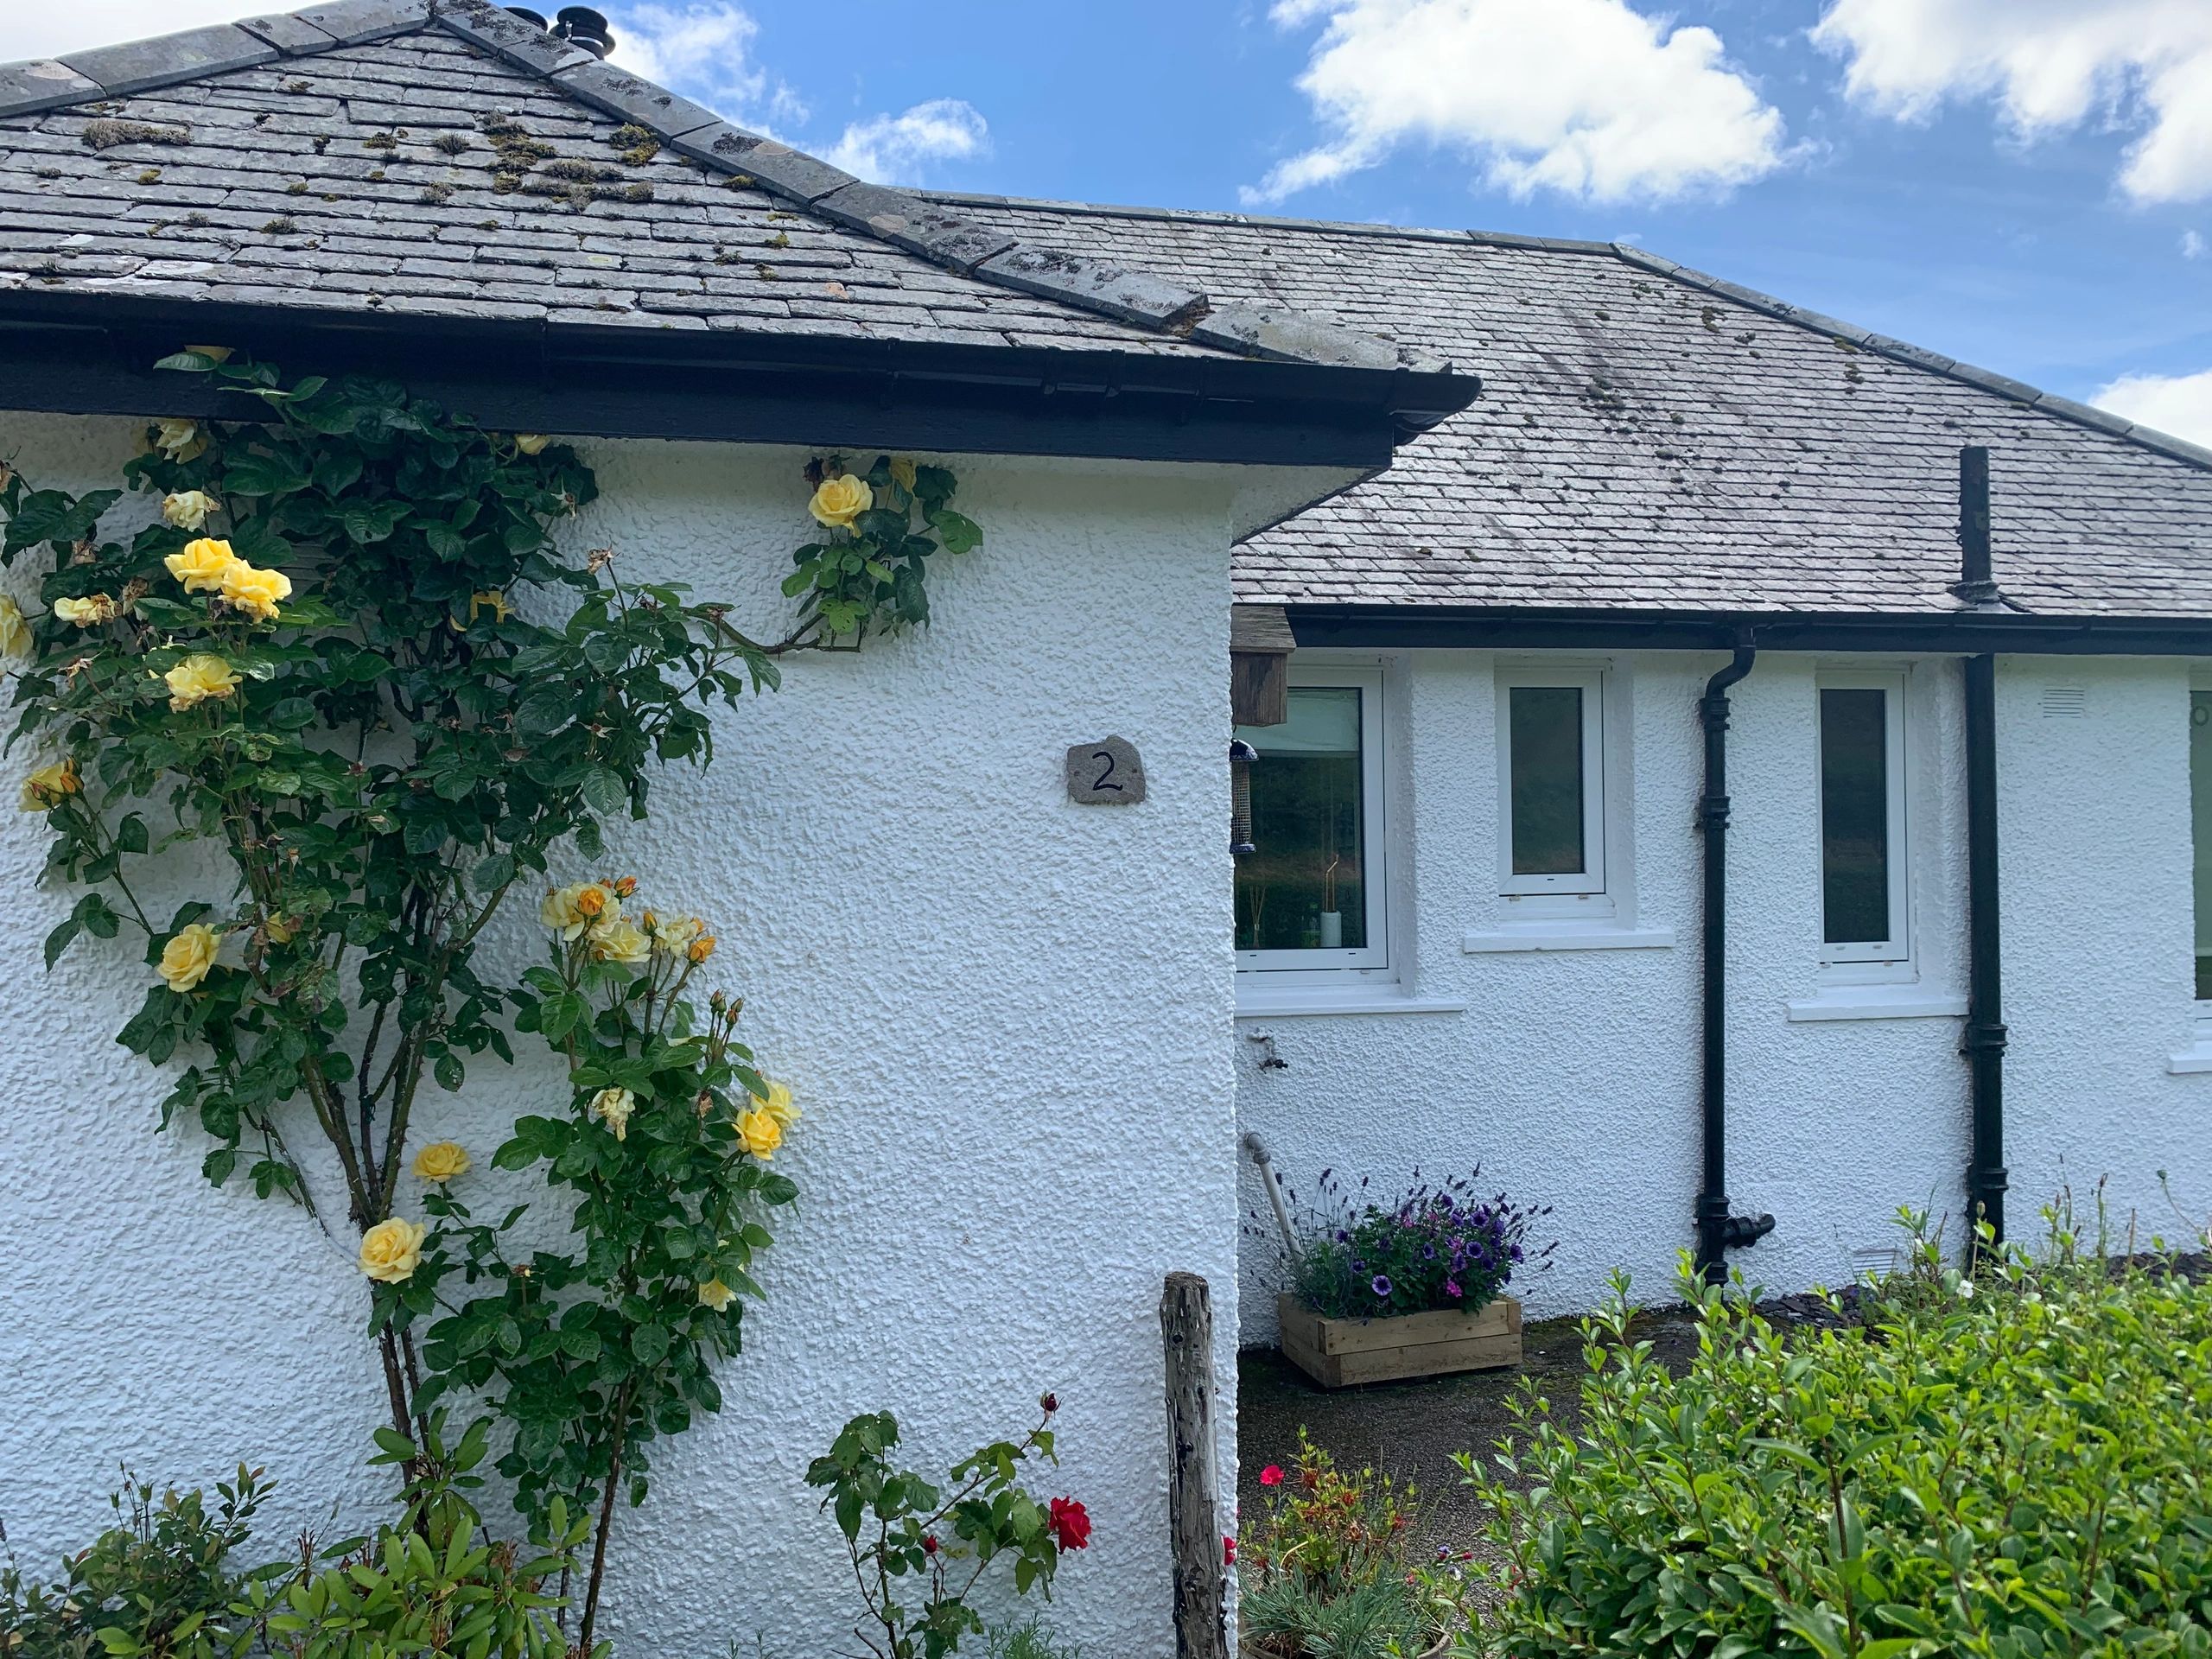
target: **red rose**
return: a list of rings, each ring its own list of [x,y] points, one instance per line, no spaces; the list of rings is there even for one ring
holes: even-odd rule
[[[1223,1541],[1224,1567],[1234,1567],[1236,1560],[1236,1540],[1232,1536],[1224,1535]]]
[[[932,1535],[925,1535],[922,1547],[925,1554],[932,1557],[938,1553],[940,1547],[939,1541]]]
[[[1049,1526],[1059,1549],[1076,1550],[1086,1548],[1090,1540],[1092,1524],[1084,1507],[1079,1501],[1057,1497],[1050,1501]]]
[[[1284,1478],[1284,1472],[1279,1465],[1268,1464],[1260,1471],[1259,1481],[1264,1486],[1272,1487],[1281,1484]]]

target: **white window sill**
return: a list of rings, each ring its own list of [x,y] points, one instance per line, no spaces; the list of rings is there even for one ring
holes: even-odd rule
[[[2169,1058],[2166,1069],[2171,1075],[2183,1076],[2212,1072],[2212,1042],[2200,1041],[2190,1047],[2173,1053]]]
[[[1249,986],[1239,982],[1234,1016],[1239,1020],[1346,1014],[1445,1014],[1465,1012],[1470,1005],[1465,999],[1412,996],[1395,988],[1357,985],[1325,989],[1316,988],[1292,989]]]
[[[1822,989],[1811,998],[1792,1000],[1786,1004],[1788,1020],[1791,1022],[1962,1017],[1967,1013],[1967,1000],[1964,995],[1942,993],[1918,985],[1837,985]]]
[[[1488,931],[1470,931],[1463,937],[1462,952],[1469,954],[1597,950],[1672,948],[1675,943],[1675,931],[1667,928],[1635,928],[1607,924],[1554,923],[1521,925]]]

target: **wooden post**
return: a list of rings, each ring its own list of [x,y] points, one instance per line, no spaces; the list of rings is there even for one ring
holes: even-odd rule
[[[1214,1380],[1210,1290],[1203,1277],[1180,1271],[1167,1274],[1160,1309],[1166,1357],[1166,1396],[1170,1440],[1169,1512],[1173,1571],[1173,1611],[1178,1659],[1228,1659],[1224,1629],[1223,1531],[1220,1523],[1213,1423]]]

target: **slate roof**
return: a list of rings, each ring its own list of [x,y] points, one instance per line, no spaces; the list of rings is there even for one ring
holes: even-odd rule
[[[0,294],[11,287],[380,313],[1077,349],[1211,359],[1249,356],[1378,369],[1410,365],[1396,350],[1318,322],[1216,306],[1197,288],[1147,270],[1052,254],[743,130],[480,0],[332,0],[329,4],[0,69]]]
[[[1215,296],[1302,308],[1409,347],[1482,364],[1481,400],[1399,450],[1390,470],[1251,538],[1236,556],[1236,597],[1269,604],[1613,607],[1658,613],[1955,612],[1958,448],[1974,442],[1992,448],[1996,579],[2016,607],[2053,615],[2212,616],[2212,452],[1674,265],[1630,247],[1498,236],[937,194],[933,199],[1039,245],[1178,270]]]

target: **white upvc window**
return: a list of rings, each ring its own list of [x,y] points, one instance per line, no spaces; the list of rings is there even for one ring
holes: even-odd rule
[[[2195,948],[2194,995],[2200,1003],[2212,1005],[2212,683],[2200,679],[2190,689],[2189,761],[2192,808]],[[2200,1012],[2212,1014],[2212,1006]]]
[[[1903,971],[1912,960],[1904,672],[1901,671],[1837,671],[1821,673],[1817,679],[1822,963],[1825,966]]]
[[[1383,674],[1380,668],[1290,668],[1287,721],[1276,726],[1236,728],[1236,734],[1259,753],[1249,776],[1252,850],[1236,860],[1235,940],[1239,971],[1282,976],[1286,984],[1319,984],[1325,978],[1385,977],[1389,965],[1386,874]]]
[[[1499,671],[1497,733],[1500,892],[1506,896],[1599,895],[1607,891],[1606,854],[1605,672],[1596,668],[1508,668]]]

